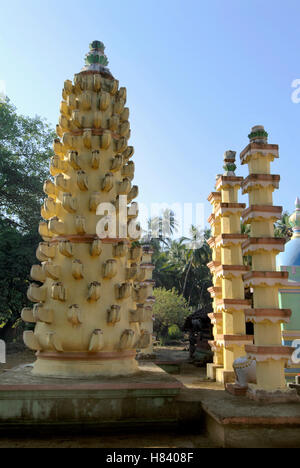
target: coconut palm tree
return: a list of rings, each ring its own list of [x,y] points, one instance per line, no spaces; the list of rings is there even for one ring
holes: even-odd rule
[[[291,239],[292,233],[292,227],[289,220],[290,216],[288,212],[286,211],[282,213],[281,219],[276,222],[275,225],[275,236],[278,237],[282,237],[286,239],[287,241]]]
[[[173,211],[169,209],[165,209],[160,216],[153,217],[148,219],[148,235],[153,239],[157,239],[164,244],[167,245],[169,240],[171,239],[174,234],[178,229],[178,223],[176,219]]]
[[[191,226],[189,238],[183,237],[181,239],[171,242],[169,248],[165,265],[163,265],[163,271],[173,275],[177,290],[186,298],[189,304],[197,305],[202,302],[204,294],[207,288],[211,283],[211,276],[207,264],[211,258],[211,251],[206,241],[210,236],[209,230],[199,231],[195,226]]]

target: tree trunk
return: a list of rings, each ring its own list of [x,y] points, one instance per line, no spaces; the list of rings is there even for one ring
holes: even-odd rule
[[[187,284],[187,281],[189,273],[191,269],[192,263],[192,258],[189,263],[189,264],[185,278],[182,294],[184,296]]]

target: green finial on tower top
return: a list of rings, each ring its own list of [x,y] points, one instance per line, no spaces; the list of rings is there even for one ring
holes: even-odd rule
[[[85,66],[82,71],[91,71],[108,72],[110,71],[106,68],[109,63],[108,59],[104,52],[105,48],[103,42],[96,40],[89,44],[90,50],[85,57]]]
[[[90,49],[93,50],[93,49],[102,51],[103,53],[105,49],[105,48],[104,44],[100,41],[96,40],[91,43],[90,44]]]
[[[267,143],[268,139],[268,134],[265,130],[263,126],[259,125],[256,125],[258,126],[254,126],[251,130],[251,132],[248,136],[248,137],[250,140],[250,142],[263,143]]]
[[[227,176],[233,176],[235,175],[235,171],[237,167],[235,163],[236,156],[236,152],[231,150],[224,152],[224,165],[223,167],[225,172],[224,175]]]

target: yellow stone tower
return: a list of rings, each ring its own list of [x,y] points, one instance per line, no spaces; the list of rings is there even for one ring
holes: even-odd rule
[[[244,309],[249,306],[249,301],[245,300],[243,276],[249,268],[244,265],[241,245],[248,236],[241,234],[241,214],[246,205],[238,202],[238,194],[243,178],[235,175],[235,151],[226,151],[224,157],[224,164],[225,173],[217,179],[216,191],[221,194],[221,200],[215,213],[215,220],[220,219],[220,234],[215,237],[214,242],[215,248],[219,250],[219,258],[220,264],[215,266],[214,273],[216,284],[221,280],[222,293],[220,297],[216,299],[216,313],[222,313],[222,333],[215,337],[216,347],[221,346],[223,350],[223,367],[216,368],[216,380],[224,384],[234,381],[233,361],[245,353],[245,345],[252,343],[252,337],[246,335]]]
[[[208,289],[209,292],[213,300],[213,313],[209,314],[209,317],[213,326],[213,332],[214,340],[209,342],[210,347],[214,354],[213,357],[213,363],[207,363],[207,377],[213,380],[216,380],[216,369],[223,369],[223,347],[222,343],[217,344],[216,337],[223,334],[223,318],[222,313],[217,311],[217,303],[222,297],[222,283],[221,278],[215,276],[215,270],[221,263],[221,247],[216,245],[216,238],[220,236],[221,232],[221,224],[220,217],[216,217],[216,213],[218,212],[221,201],[221,192],[211,192],[208,199],[212,206],[212,213],[208,220],[209,224],[210,222],[212,237],[207,241],[212,250],[212,261],[208,265],[212,275],[213,286]]]
[[[151,305],[153,301],[151,255],[144,251],[144,263],[140,265],[143,252],[138,242],[139,228],[136,222],[138,207],[134,200],[138,193],[138,187],[131,184],[134,176],[133,147],[127,145],[130,135],[129,110],[126,106],[126,88],[122,88],[107,68],[108,61],[104,53],[104,44],[94,40],[86,57],[86,65],[81,72],[75,75],[74,82],[65,81],[57,131],[59,137],[54,144],[55,156],[51,160],[50,171],[53,178],[45,182],[44,191],[48,195],[42,208],[42,215],[46,222],[40,222],[39,231],[43,239],[37,250],[37,257],[41,264],[32,267],[31,276],[37,283],[30,284],[28,298],[35,303],[35,308],[22,310],[22,319],[36,324],[34,330],[24,332],[25,345],[38,352],[33,372],[38,375],[72,377],[130,374],[137,370],[136,349],[148,348],[151,343],[151,334],[142,325],[152,317]]]
[[[155,296],[148,296],[145,301],[145,303],[143,306],[143,329],[149,336],[149,345],[142,348],[140,355],[145,356],[151,357],[153,354],[153,314],[152,310],[155,300]],[[143,272],[143,278],[142,285],[146,285],[150,288],[155,286],[155,282],[152,278],[152,274],[155,267],[152,263],[152,257],[153,251],[151,248],[150,244],[146,243],[143,246],[143,254],[141,259],[140,268]]]
[[[287,320],[290,315],[290,310],[279,309],[278,289],[286,284],[288,277],[288,273],[283,271],[276,271],[276,255],[284,249],[285,240],[274,236],[274,222],[281,217],[282,207],[273,205],[273,191],[278,188],[280,176],[270,174],[270,164],[278,155],[278,145],[268,144],[268,134],[261,125],[252,128],[251,134],[249,135],[250,143],[240,154],[241,164],[248,164],[249,170],[249,176],[243,181],[243,193],[247,193],[249,197],[249,207],[244,211],[243,216],[244,223],[251,225],[251,237],[243,244],[243,253],[252,257],[252,270],[244,275],[245,286],[253,288],[253,308],[246,311],[246,319],[254,323],[254,345],[245,346],[249,357],[256,360],[257,385],[249,384],[249,396],[257,397],[264,392],[273,393],[289,393],[285,383],[284,368],[293,351],[292,347],[282,346],[281,324]]]

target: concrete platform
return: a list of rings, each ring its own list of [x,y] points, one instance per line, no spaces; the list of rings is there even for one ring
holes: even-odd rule
[[[254,402],[243,396],[234,396],[223,390],[221,398],[218,398],[219,391],[203,390],[201,393],[201,402],[203,410],[205,414],[205,424],[206,430],[213,442],[225,448],[300,448],[300,403],[275,404],[265,405]]]
[[[52,437],[60,433],[82,435],[97,433],[104,435],[112,433],[117,448],[117,434],[129,434],[129,430],[141,434],[150,429],[160,448],[163,434],[170,434],[179,429],[181,434],[193,434],[198,437],[208,438],[208,446],[238,448],[271,447],[300,448],[300,403],[272,404],[263,404],[250,400],[246,397],[232,395],[225,391],[223,385],[207,380],[205,368],[197,368],[187,363],[181,365],[180,374],[169,375],[154,364],[145,362],[140,364],[140,372],[134,376],[109,379],[72,380],[40,378],[32,376],[29,369],[23,366],[0,374],[0,427],[1,437],[17,436],[48,433]]]
[[[81,428],[88,427],[100,429],[111,427],[146,426],[152,424],[177,424],[185,418],[186,411],[184,400],[178,399],[178,404],[173,404],[183,386],[182,384],[153,363],[141,363],[139,372],[135,376],[83,380],[61,379],[38,377],[31,375],[31,367],[23,366],[4,372],[0,377],[0,430],[16,429],[26,426],[37,427],[39,431],[51,427],[50,429],[70,426],[74,430],[77,426]]]
[[[264,404],[253,401],[244,396],[234,396],[227,392],[222,384],[210,381],[206,377],[206,368],[198,369],[198,375],[192,370],[191,366],[186,365],[176,377],[184,385],[184,389],[181,393],[189,392],[189,398],[195,403],[200,401],[203,413],[202,426],[212,443],[216,446],[226,448],[271,448],[275,447],[300,448],[300,403],[270,404]]]

